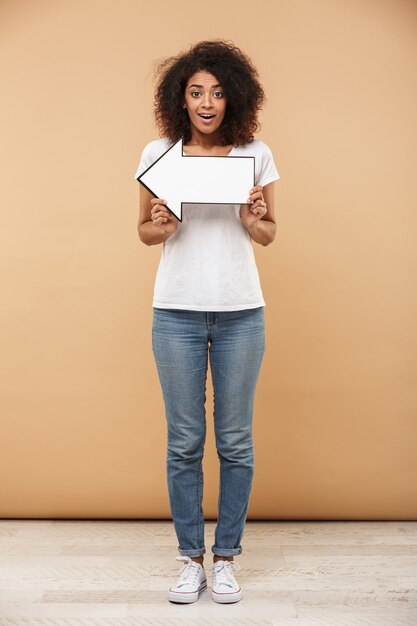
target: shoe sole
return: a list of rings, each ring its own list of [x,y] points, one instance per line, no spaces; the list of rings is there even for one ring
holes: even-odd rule
[[[190,603],[194,602],[198,599],[200,592],[204,591],[207,587],[207,580],[203,581],[195,592],[179,592],[168,590],[168,597],[169,601],[173,602],[184,603]]]
[[[222,603],[230,603],[239,601],[242,597],[242,592],[240,588],[238,591],[229,593],[217,593],[213,591],[212,592],[212,598],[215,602]]]

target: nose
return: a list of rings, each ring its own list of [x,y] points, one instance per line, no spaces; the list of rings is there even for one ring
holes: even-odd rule
[[[209,93],[208,93],[203,96],[203,101],[202,106],[205,108],[211,108],[212,104],[211,97]]]

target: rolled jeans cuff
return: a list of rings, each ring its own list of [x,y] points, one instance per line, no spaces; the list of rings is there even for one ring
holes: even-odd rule
[[[206,549],[204,547],[200,549],[193,549],[183,550],[178,547],[178,551],[180,555],[192,557],[197,557],[202,555],[206,553]]]
[[[220,556],[231,556],[238,555],[242,553],[242,548],[240,545],[239,547],[235,549],[231,549],[217,548],[216,546],[212,546],[211,550],[215,555]]]

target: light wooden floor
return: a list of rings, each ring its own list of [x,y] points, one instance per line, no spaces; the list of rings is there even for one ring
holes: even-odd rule
[[[395,626],[417,626],[417,522],[247,522],[242,544],[243,552],[236,559],[242,568],[236,575],[243,591],[243,599],[236,604],[220,605],[211,600],[211,548],[214,536],[214,522],[206,521],[206,547],[205,564],[209,586],[196,603],[185,605],[172,604],[166,598],[168,587],[175,581],[182,564],[174,559],[179,554],[172,521],[82,521],[0,520],[0,626],[22,625],[33,626],[144,626],[197,625],[258,626],[268,625],[321,626]]]

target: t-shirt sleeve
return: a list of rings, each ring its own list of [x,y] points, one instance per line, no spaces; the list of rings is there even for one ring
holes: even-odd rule
[[[263,148],[261,156],[261,164],[259,176],[258,180],[256,184],[259,185],[264,186],[273,181],[278,180],[280,176],[277,170],[271,150],[267,144],[263,143]]]
[[[154,160],[152,157],[152,142],[149,142],[144,148],[137,168],[134,177],[136,181],[142,173],[151,166]]]

